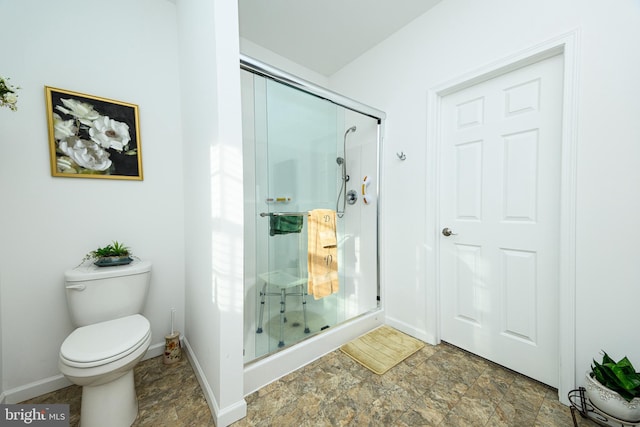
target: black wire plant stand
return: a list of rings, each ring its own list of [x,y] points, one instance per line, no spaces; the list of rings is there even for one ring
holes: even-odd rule
[[[577,389],[573,390],[568,393],[568,397],[570,402],[570,408],[573,421],[574,427],[579,427],[578,420],[576,417],[576,413],[583,418],[587,418],[602,426],[611,427],[636,427],[640,426],[640,421],[636,422],[631,422],[618,419],[605,413],[594,406],[585,394],[586,389],[582,386]]]

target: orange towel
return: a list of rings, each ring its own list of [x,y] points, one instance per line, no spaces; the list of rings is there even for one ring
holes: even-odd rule
[[[308,220],[308,294],[313,295],[316,300],[338,292],[339,288],[337,253],[336,224],[336,215],[335,211],[328,209],[315,209],[310,212]]]

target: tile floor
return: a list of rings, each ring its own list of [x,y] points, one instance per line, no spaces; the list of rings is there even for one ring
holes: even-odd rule
[[[457,426],[571,427],[573,422],[569,408],[558,402],[556,390],[447,344],[427,346],[381,376],[371,372],[338,350],[269,385],[247,397],[247,417],[233,424],[234,427],[255,426]],[[578,417],[579,427],[598,426],[591,421]]]
[[[247,417],[235,423],[232,427],[261,426],[456,426],[572,427],[573,423],[569,408],[559,403],[556,390],[449,345],[443,344],[437,346],[427,346],[381,376],[374,374],[337,350],[246,397]],[[173,426],[203,427],[214,425],[210,412],[190,365],[185,357],[176,365],[164,366],[161,357],[142,362],[134,371],[139,398],[140,413],[133,426]],[[71,426],[78,426],[80,399],[80,387],[72,386],[67,388],[32,399],[27,403],[71,403]],[[593,427],[598,425],[578,416],[579,427]]]
[[[158,427],[171,426],[198,427],[215,426],[210,410],[189,362],[184,354],[180,361],[171,365],[164,365],[162,356],[146,360],[137,365],[134,371],[139,408],[139,415],[132,426],[145,426]],[[35,398],[22,403],[70,403],[70,427],[79,427],[80,415],[81,387],[73,385]]]

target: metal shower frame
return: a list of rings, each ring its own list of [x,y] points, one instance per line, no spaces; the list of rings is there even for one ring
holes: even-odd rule
[[[297,77],[277,68],[264,63],[256,59],[240,53],[240,68],[252,73],[278,82],[285,85],[312,95],[330,102],[337,105],[372,118],[376,120],[378,124],[377,147],[377,161],[378,182],[382,181],[382,170],[380,158],[383,147],[384,124],[386,119],[386,113],[380,110],[366,105],[337,93],[321,87],[313,83]],[[375,195],[377,214],[377,281],[376,285],[377,289],[377,309],[381,308],[382,299],[380,281],[380,257],[381,253],[380,240],[381,231],[380,222],[380,185],[377,185]]]

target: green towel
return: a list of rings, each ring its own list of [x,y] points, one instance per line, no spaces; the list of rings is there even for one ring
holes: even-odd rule
[[[303,225],[303,216],[283,215],[270,215],[270,235],[272,236],[280,234],[299,233],[301,232]]]

